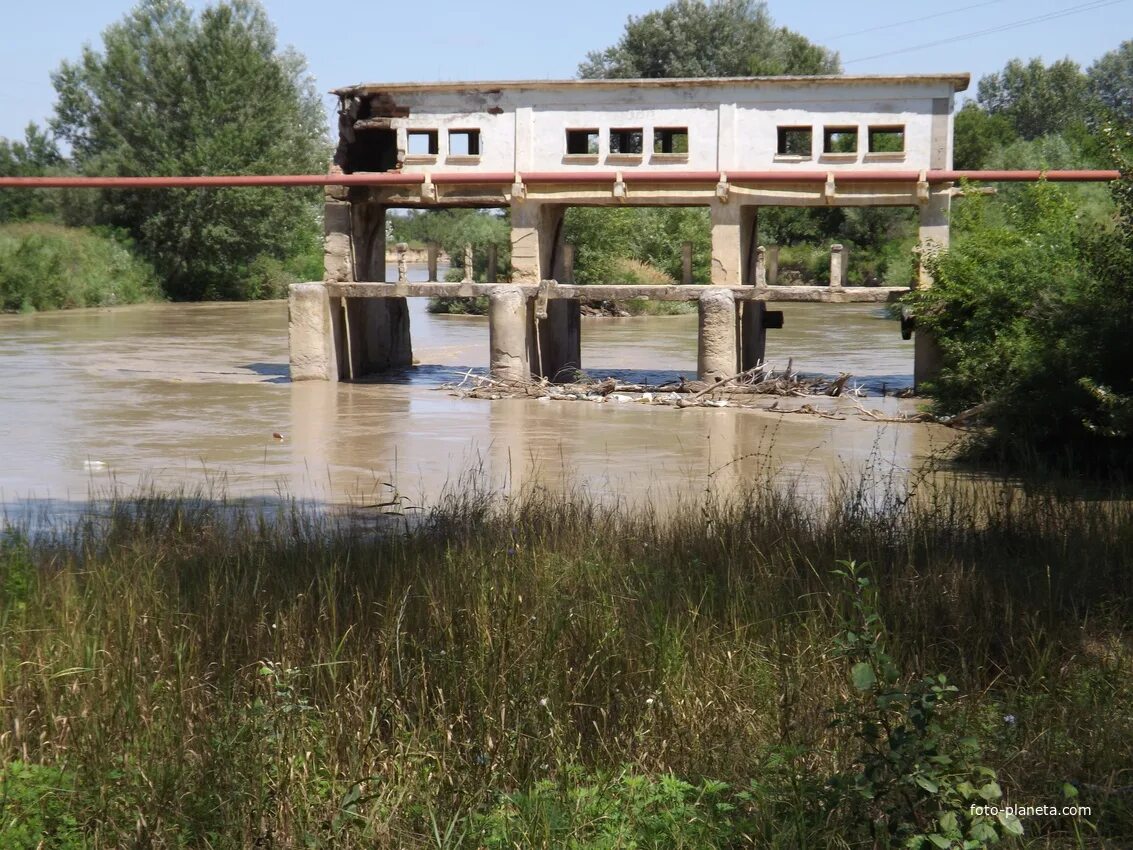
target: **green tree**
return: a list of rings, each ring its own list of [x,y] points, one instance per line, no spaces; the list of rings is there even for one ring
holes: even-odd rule
[[[586,78],[734,77],[747,75],[834,74],[841,70],[837,53],[814,44],[798,33],[774,25],[765,3],[748,0],[725,0],[709,3],[698,0],[676,0],[663,9],[629,19],[624,34],[618,43],[604,50],[591,52],[579,67],[579,77]]]
[[[1011,120],[1002,114],[990,114],[974,102],[968,101],[954,117],[954,167],[963,170],[985,169],[989,160],[998,150],[1016,140],[1018,136]]]
[[[180,0],[146,0],[102,34],[102,51],[87,46],[78,61],[64,62],[52,77],[58,96],[52,129],[71,145],[76,168],[88,175],[164,175],[300,173],[322,170],[328,153],[324,112],[300,55],[277,49],[274,29],[261,6],[253,0],[226,0],[196,15]],[[277,261],[317,251],[317,192],[262,188],[106,191],[95,206],[97,222],[126,228],[155,267],[169,295],[179,299],[249,297],[263,294],[252,267],[264,258]]]
[[[34,123],[28,123],[23,142],[0,138],[0,176],[33,177],[63,169],[63,160],[53,140]],[[0,223],[5,222],[51,217],[55,209],[54,196],[41,190],[6,189],[0,191]]]
[[[991,116],[1002,116],[1008,120],[1017,135],[1027,140],[1051,133],[1063,132],[1083,122],[1087,116],[1087,79],[1077,64],[1069,59],[1059,60],[1046,67],[1041,59],[1035,58],[1026,63],[1019,59],[1012,59],[1002,71],[985,76],[978,82],[978,103]]]
[[[1133,41],[1125,41],[1116,49],[1107,53],[1095,62],[1087,71],[1087,77],[1090,94],[1107,109],[1117,119],[1128,125],[1133,124]]]

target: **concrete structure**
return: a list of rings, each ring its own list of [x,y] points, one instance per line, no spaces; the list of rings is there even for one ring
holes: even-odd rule
[[[773,287],[778,259],[758,250],[758,214],[765,206],[910,206],[920,209],[922,251],[947,245],[951,182],[929,182],[928,174],[951,169],[953,96],[968,85],[967,74],[936,76],[611,80],[358,85],[335,91],[340,98],[339,143],[332,172],[348,183],[367,174],[369,184],[327,187],[325,282],[295,287],[291,301],[292,377],[348,380],[413,362],[405,296],[489,295],[493,372],[511,377],[560,377],[580,367],[579,288],[572,285],[562,231],[563,214],[571,206],[706,206],[711,220],[711,287],[586,287],[584,298],[643,297],[699,301],[701,318],[700,373],[705,378],[724,377],[761,360],[766,328],[777,323],[764,302],[780,300],[876,301],[894,298],[908,289],[845,287],[845,255],[833,252],[831,287]],[[510,285],[460,284],[385,282],[386,209],[456,207],[509,207],[512,227]],[[934,347],[917,340],[915,371],[920,379],[932,374]],[[682,283],[691,282],[691,255],[686,256]],[[430,255],[430,278],[435,278],[435,255]]]

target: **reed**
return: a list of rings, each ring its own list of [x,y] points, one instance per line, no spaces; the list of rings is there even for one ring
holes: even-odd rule
[[[909,493],[842,486],[818,503],[766,481],[735,497],[702,496],[667,514],[534,490],[504,499],[466,481],[426,510],[408,517],[339,515],[287,505],[253,511],[214,497],[148,494],[96,503],[82,516],[42,528],[9,528],[0,539],[0,845],[7,847],[397,847],[873,847],[868,824],[831,802],[824,779],[853,768],[855,739],[829,720],[855,694],[846,660],[835,650],[854,606],[832,569],[854,558],[872,581],[888,651],[908,679],[943,672],[960,690],[944,717],[950,733],[978,736],[1009,803],[1055,803],[1073,787],[1090,818],[1041,818],[1028,822],[1020,847],[1117,846],[1133,837],[1129,768],[1133,761],[1133,657],[1128,630],[1133,599],[1132,503],[952,482]]]

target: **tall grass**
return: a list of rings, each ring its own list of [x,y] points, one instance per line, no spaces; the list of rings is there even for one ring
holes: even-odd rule
[[[109,236],[87,230],[46,223],[23,223],[0,226],[0,311],[30,311],[133,303],[157,297],[158,291],[152,268],[132,252],[129,246]]]
[[[44,535],[8,531],[0,547],[0,765],[0,845],[69,847],[623,847],[869,847],[869,827],[826,805],[822,780],[855,762],[854,740],[830,721],[830,709],[853,696],[847,666],[834,649],[852,607],[831,570],[841,558],[868,562],[889,649],[907,675],[946,673],[962,694],[947,716],[951,730],[979,737],[1010,803],[1055,803],[1070,783],[1090,818],[1040,818],[1026,823],[1028,846],[1121,846],[1133,837],[1129,791],[1133,748],[1133,657],[1128,629],[1133,598],[1133,509],[1128,501],[1086,501],[956,485],[876,504],[849,486],[819,505],[763,483],[739,498],[705,498],[672,514],[604,506],[580,497],[530,493],[504,500],[471,488],[455,491],[411,522],[339,519],[294,508],[265,516],[208,499],[150,496],[113,501]]]

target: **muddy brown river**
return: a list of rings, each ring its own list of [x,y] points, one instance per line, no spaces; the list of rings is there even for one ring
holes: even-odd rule
[[[848,401],[826,402],[847,412],[846,420],[744,410],[650,408],[640,404],[460,399],[437,387],[488,361],[488,328],[484,318],[429,315],[418,298],[410,302],[414,355],[421,365],[378,384],[291,383],[288,378],[286,303],[170,304],[0,317],[0,501],[8,510],[82,502],[113,487],[128,493],[150,484],[161,489],[202,488],[236,497],[290,496],[322,503],[369,504],[388,500],[395,490],[416,503],[426,502],[471,471],[489,485],[514,492],[524,487],[573,488],[630,499],[660,500],[712,487],[725,490],[751,482],[770,467],[797,478],[807,489],[820,490],[839,475],[915,468],[954,439],[951,431],[934,425],[882,424],[861,419]],[[904,342],[883,308],[869,305],[786,304],[786,328],[769,333],[767,359],[810,373],[851,372],[870,394],[861,403],[881,410],[913,409],[915,403],[880,396],[911,384],[912,342]],[[590,375],[659,379],[696,373],[696,318],[689,316],[583,320],[583,367]],[[807,400],[789,399],[780,405],[794,409]]]

